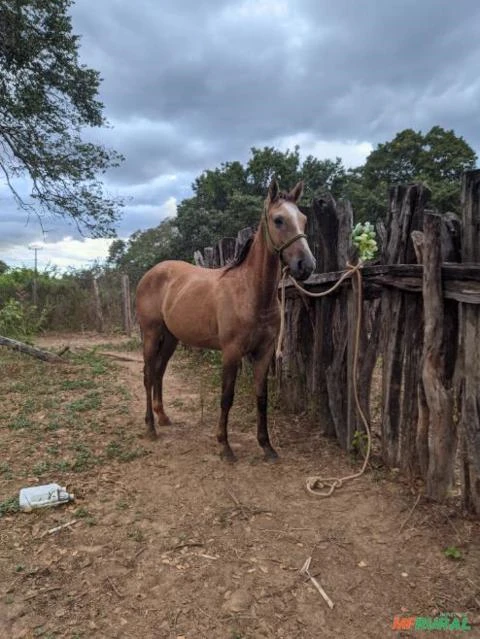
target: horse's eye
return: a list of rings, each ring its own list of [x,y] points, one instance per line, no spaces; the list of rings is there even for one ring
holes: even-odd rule
[[[283,225],[283,218],[281,217],[276,217],[275,219],[274,217],[274,222],[275,226],[280,227]]]

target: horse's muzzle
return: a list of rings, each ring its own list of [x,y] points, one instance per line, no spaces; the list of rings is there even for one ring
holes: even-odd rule
[[[289,266],[290,273],[295,279],[299,281],[303,281],[307,279],[314,271],[316,266],[316,262],[313,256],[308,256],[307,256],[294,260],[294,263]]]

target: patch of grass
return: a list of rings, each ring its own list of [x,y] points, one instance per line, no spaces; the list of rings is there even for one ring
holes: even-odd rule
[[[136,351],[142,348],[142,341],[137,337],[133,337],[127,341],[119,343],[106,342],[99,345],[99,348],[103,350],[120,351],[124,351],[129,352]]]
[[[33,412],[35,410],[36,406],[35,404],[35,400],[31,398],[26,398],[21,405],[24,412],[29,413]],[[31,393],[32,389],[31,387],[28,392]]]
[[[86,390],[95,389],[96,385],[95,381],[91,379],[73,379],[69,380],[65,380],[60,383],[59,388],[61,390]]]
[[[74,516],[78,518],[85,518],[91,516],[89,512],[85,507],[81,506],[82,507],[78,507],[74,512]]]
[[[127,534],[128,538],[132,539],[137,542],[141,542],[144,541],[145,537],[142,531],[138,529],[132,529],[134,530],[130,530]]]
[[[86,445],[79,443],[81,444],[75,444],[72,448],[76,451],[76,455],[74,460],[71,464],[70,469],[75,472],[81,472],[89,469],[93,467],[99,461]]]
[[[69,461],[67,460],[61,460],[55,463],[55,469],[61,472],[66,472],[70,470],[71,470],[71,465]]]
[[[51,445],[46,448],[46,451],[49,455],[58,456],[59,452],[59,447],[56,445]]]
[[[96,352],[97,349],[93,349],[77,353],[71,357],[75,363],[85,364],[88,368],[90,373],[94,376],[100,376],[105,374],[109,371],[108,363],[105,358]]]
[[[0,518],[3,516],[16,513],[20,510],[18,498],[17,496],[8,498],[0,503]]]
[[[445,557],[449,558],[449,559],[457,561],[463,558],[463,556],[461,550],[454,546],[450,546],[444,550],[444,553]]]
[[[11,430],[18,430],[29,429],[34,428],[34,424],[32,420],[27,417],[22,413],[11,420],[6,426]]]
[[[99,409],[102,402],[100,394],[97,390],[87,394],[83,397],[77,400],[70,402],[67,407],[69,411],[76,412],[84,412]]]
[[[125,510],[129,508],[129,505],[127,501],[123,499],[120,499],[116,504],[116,508],[119,510]]]
[[[60,404],[59,400],[55,397],[49,397],[47,396],[41,405],[42,409],[47,410],[58,409],[60,405]]]
[[[46,425],[45,429],[48,431],[55,431],[61,428],[62,427],[61,423],[57,420],[52,420]]]
[[[0,474],[4,479],[8,480],[13,478],[13,473],[8,463],[4,462],[0,462]]]
[[[3,374],[0,378],[0,391],[3,403],[0,418],[0,447],[2,451],[8,450],[11,457],[8,464],[0,454],[0,483],[15,477],[24,478],[34,476],[45,478],[54,473],[81,473],[111,461],[128,462],[149,452],[139,446],[135,438],[120,432],[119,425],[126,423],[132,397],[128,388],[123,386],[115,373],[119,368],[116,363],[92,350],[78,353],[69,353],[67,365],[57,368],[30,358],[25,358],[16,353],[0,352],[0,364]],[[61,442],[50,435],[62,430]],[[84,521],[92,526],[95,522],[93,517],[85,517]],[[99,433],[104,437],[100,445]],[[3,503],[2,508],[6,511],[7,505]],[[113,422],[115,430],[111,428]]]
[[[137,458],[148,454],[147,450],[141,447],[133,448],[127,448],[126,445],[129,442],[122,442],[113,440],[107,445],[105,452],[107,459],[115,459],[123,463],[131,461]]]
[[[35,464],[32,469],[33,474],[37,476],[37,477],[47,473],[48,472],[54,468],[54,466],[51,462],[47,460],[43,460]]]
[[[118,391],[124,400],[129,401],[132,399],[132,396],[130,391],[126,388],[122,386],[118,388]]]
[[[96,525],[97,521],[89,511],[84,507],[79,507],[74,511],[74,515],[75,517],[84,519],[87,524],[87,525],[92,526]]]

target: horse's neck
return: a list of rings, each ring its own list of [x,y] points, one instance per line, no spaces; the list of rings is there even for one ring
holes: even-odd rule
[[[266,240],[262,224],[260,224],[255,236],[250,250],[244,264],[245,269],[248,271],[248,278],[254,285],[249,289],[253,298],[254,306],[258,309],[267,309],[278,303],[278,287],[281,273],[278,255],[274,253],[267,247]]]

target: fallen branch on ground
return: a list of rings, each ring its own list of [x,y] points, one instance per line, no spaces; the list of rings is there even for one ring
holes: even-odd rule
[[[37,348],[7,337],[0,336],[0,346],[6,346],[6,347],[29,355],[45,361],[54,363],[61,362],[66,362],[59,355],[46,351]]]

